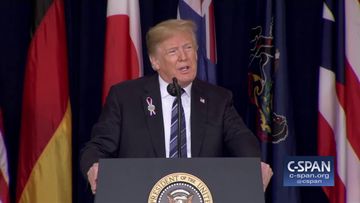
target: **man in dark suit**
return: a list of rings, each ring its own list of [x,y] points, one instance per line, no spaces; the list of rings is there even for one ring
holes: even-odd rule
[[[184,157],[223,157],[227,156],[246,157],[260,157],[260,150],[257,139],[245,125],[233,106],[231,92],[223,88],[196,79],[197,65],[197,44],[195,36],[195,26],[192,21],[178,20],[167,20],[150,29],[147,35],[147,45],[151,64],[158,74],[129,81],[113,86],[110,91],[98,122],[94,125],[91,139],[82,150],[81,161],[81,169],[83,173],[89,180],[93,193],[95,193],[98,168],[97,162],[100,158],[119,157],[175,157],[180,155]],[[181,149],[173,147],[177,144],[176,116],[174,116],[179,105],[175,98],[168,93],[167,86],[172,82],[175,77],[182,90],[181,96],[182,102],[180,114],[182,118],[181,133]],[[272,174],[270,167],[262,162],[264,188],[268,183]]]

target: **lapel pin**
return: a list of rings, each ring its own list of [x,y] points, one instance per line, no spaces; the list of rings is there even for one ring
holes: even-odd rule
[[[152,102],[152,98],[151,97],[147,97],[146,100],[147,104],[148,104],[147,108],[150,113],[150,116],[156,115],[155,108],[155,107]]]
[[[205,99],[201,97],[200,98],[200,102],[204,104],[205,103]]]

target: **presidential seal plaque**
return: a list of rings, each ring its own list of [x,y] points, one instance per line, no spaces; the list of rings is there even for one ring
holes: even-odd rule
[[[174,173],[167,175],[158,181],[154,186],[149,194],[148,203],[213,203],[212,195],[209,189],[204,182],[195,176],[187,173]]]

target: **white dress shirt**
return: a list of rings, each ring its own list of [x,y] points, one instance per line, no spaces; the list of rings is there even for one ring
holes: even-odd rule
[[[173,101],[175,100],[175,97],[170,95],[167,90],[167,87],[169,83],[165,82],[159,75],[159,80],[161,96],[162,107],[163,115],[164,133],[165,135],[165,149],[166,157],[169,158],[170,144],[171,119],[171,114]],[[191,127],[190,123],[191,97],[191,91],[192,83],[187,86],[188,87],[182,88],[186,91],[181,95],[183,109],[184,109],[185,116],[186,130],[187,157],[191,158],[191,130],[190,132]]]

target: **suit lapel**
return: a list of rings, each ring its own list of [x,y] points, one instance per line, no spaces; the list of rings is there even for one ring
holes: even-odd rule
[[[191,104],[191,144],[192,156],[194,157],[198,157],[200,153],[201,148],[203,139],[205,134],[205,129],[207,114],[207,103],[208,99],[204,94],[197,80],[194,80],[192,87]]]
[[[158,79],[158,75],[156,74],[150,77],[144,88],[144,94],[142,98],[141,97],[143,106],[149,134],[157,156],[160,157],[165,157],[165,145],[163,124],[162,107],[161,99],[160,90]],[[154,111],[149,110],[150,102],[155,107]]]

